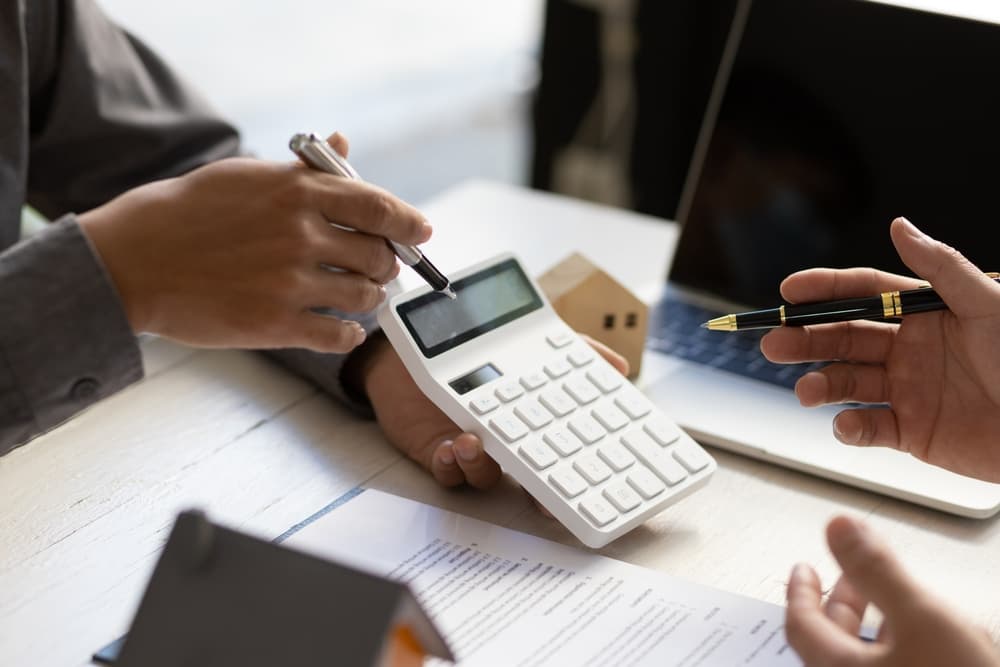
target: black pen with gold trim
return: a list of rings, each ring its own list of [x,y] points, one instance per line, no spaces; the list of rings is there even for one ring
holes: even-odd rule
[[[845,299],[833,301],[787,305],[766,309],[720,316],[702,324],[703,328],[718,331],[738,331],[786,326],[802,326],[862,319],[883,319],[896,318],[915,313],[948,309],[941,297],[927,285],[916,289],[885,292],[877,296]],[[1000,273],[986,273],[991,278],[1000,283]]]

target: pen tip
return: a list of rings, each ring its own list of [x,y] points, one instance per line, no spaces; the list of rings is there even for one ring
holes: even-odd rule
[[[701,328],[709,328],[709,322],[705,322],[700,325]]]
[[[447,296],[453,300],[457,299],[457,294],[450,285],[445,287],[441,291]]]

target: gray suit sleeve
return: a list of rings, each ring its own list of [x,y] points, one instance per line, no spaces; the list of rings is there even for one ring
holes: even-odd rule
[[[0,254],[0,340],[0,455],[50,428],[89,405],[142,378],[142,357],[115,290],[90,244],[72,216],[65,217],[40,234]]]
[[[341,378],[341,374],[348,355],[326,354],[318,353],[303,349],[280,349],[263,352],[269,357],[296,374],[310,381],[344,403],[356,413],[363,416],[372,416],[372,411],[366,397],[354,395],[347,391]],[[359,322],[369,336],[380,330],[374,313],[360,314],[354,313],[342,315],[347,318]]]
[[[127,190],[152,181],[177,176],[210,162],[239,154],[239,137],[234,128],[219,117],[203,99],[142,42],[113,23],[91,0],[71,0],[59,3],[59,12],[39,12],[32,33],[38,42],[51,47],[32,51],[31,136],[27,194],[28,202],[52,220],[68,212],[80,212],[102,204]]]

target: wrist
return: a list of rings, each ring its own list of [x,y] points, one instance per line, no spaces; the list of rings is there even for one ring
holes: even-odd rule
[[[114,287],[129,324],[135,334],[147,331],[150,320],[148,305],[142,295],[141,291],[130,280],[131,271],[127,267],[128,247],[120,247],[115,224],[105,205],[77,216],[79,225]]]
[[[378,378],[380,369],[385,367],[385,362],[393,352],[390,344],[381,329],[370,333],[364,343],[349,354],[341,372],[341,384],[350,398],[363,403],[370,403],[372,393],[379,383]]]

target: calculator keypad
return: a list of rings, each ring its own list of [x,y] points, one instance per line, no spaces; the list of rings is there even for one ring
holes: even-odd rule
[[[684,482],[709,467],[712,459],[671,422],[655,411],[649,401],[619,373],[574,335],[556,332],[545,337],[553,354],[537,368],[483,387],[466,399],[471,410],[482,418],[500,438],[534,472],[591,523],[600,529],[621,517],[635,516],[651,505],[661,503]]]

